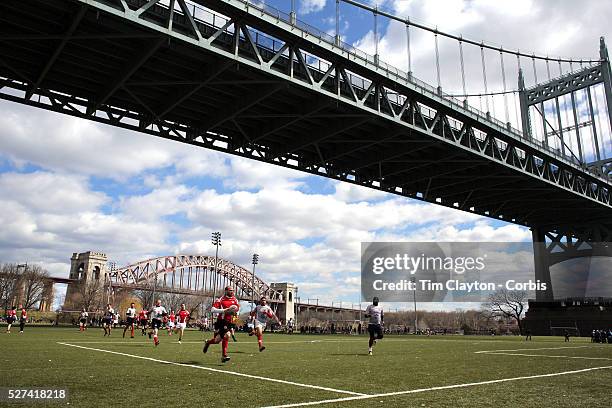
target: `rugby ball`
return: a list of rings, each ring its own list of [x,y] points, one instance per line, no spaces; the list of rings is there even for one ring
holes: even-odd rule
[[[238,306],[234,305],[233,305],[226,309],[225,308],[225,313],[230,315],[234,315],[238,312],[239,308]]]

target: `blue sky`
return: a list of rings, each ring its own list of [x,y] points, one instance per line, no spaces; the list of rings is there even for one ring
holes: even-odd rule
[[[0,221],[0,261],[40,263],[55,276],[67,276],[72,252],[103,251],[120,266],[155,256],[183,253],[212,254],[211,231],[223,232],[221,256],[248,267],[254,251],[260,254],[259,272],[266,282],[293,281],[300,287],[300,296],[328,301],[358,302],[359,296],[359,258],[361,241],[443,240],[448,241],[527,241],[532,236],[527,229],[470,214],[260,163],[16,104],[0,101]],[[572,27],[562,30],[554,21],[570,21],[575,9],[572,2],[480,1],[386,0],[384,7],[454,32],[462,31],[495,43],[508,43],[564,55],[596,55],[599,36],[608,31],[609,11],[601,12],[595,0],[580,5],[586,20],[571,21]],[[370,49],[371,15],[342,6],[342,34],[347,42]],[[328,0],[298,1],[299,18],[326,31],[333,31],[335,2]],[[401,67],[401,41],[393,26],[381,21],[381,56]],[[415,67],[425,67],[426,54],[415,53]],[[265,2],[288,11],[289,1],[269,0]],[[542,4],[555,5],[554,13],[544,22],[541,18],[547,11]],[[488,22],[502,14],[505,16],[494,30]],[[567,30],[581,35],[565,36]]]

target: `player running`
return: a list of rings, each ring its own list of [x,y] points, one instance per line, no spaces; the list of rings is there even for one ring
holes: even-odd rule
[[[21,304],[20,306],[21,310],[20,321],[20,329],[19,334],[23,334],[24,329],[26,321],[27,321],[27,310]]]
[[[365,317],[370,319],[368,326],[369,336],[370,334],[369,343],[369,347],[368,354],[372,356],[372,349],[374,344],[376,344],[376,341],[383,338],[383,329],[384,319],[383,310],[382,306],[378,305],[379,301],[379,297],[373,297],[373,304],[367,307],[365,313]]]
[[[181,344],[182,338],[183,337],[185,328],[190,317],[190,313],[185,308],[185,303],[181,304],[181,308],[178,313],[177,317],[178,321],[176,325],[175,332],[178,331],[179,333],[179,338],[178,343]]]
[[[168,314],[168,319],[166,327],[168,332],[168,335],[171,336],[173,331],[174,331],[175,326],[176,316],[174,312],[174,310],[171,310],[169,316]]]
[[[103,315],[103,320],[104,336],[110,336],[112,328],[115,312],[111,305],[107,304],[104,316]]]
[[[79,331],[81,331],[81,332],[86,330],[88,315],[88,313],[85,308],[83,308],[79,316]]]
[[[142,309],[139,313],[138,317],[140,328],[141,326],[141,334],[143,337],[146,333],[146,330],[148,322],[148,314],[146,310]]]
[[[267,300],[265,296],[263,296],[253,312],[251,312],[254,319],[254,330],[248,335],[256,335],[258,340],[259,351],[261,352],[265,350],[266,346],[263,346],[263,333],[268,323],[269,319],[275,319],[280,325],[280,320],[274,313],[271,308],[267,304]]]
[[[11,333],[11,328],[12,324],[16,321],[16,317],[17,313],[16,310],[16,306],[12,306],[12,307],[7,313],[7,322],[8,324],[6,333],[9,334]]]
[[[167,315],[167,311],[161,304],[161,300],[158,299],[156,304],[153,308],[150,313],[151,319],[151,326],[152,332],[149,333],[149,339],[153,333],[153,338],[155,346],[159,345],[158,331],[162,326],[162,321],[163,317]]]
[[[214,302],[211,308],[211,313],[219,313],[215,325],[215,330],[213,336],[213,338],[206,341],[203,348],[203,353],[207,352],[210,345],[215,344],[222,343],[222,363],[226,362],[230,360],[230,358],[227,354],[227,350],[229,339],[230,330],[233,326],[232,320],[232,316],[238,313],[239,309],[239,305],[231,286],[227,286],[225,289],[225,295]]]
[[[135,303],[131,302],[130,306],[126,311],[126,325],[123,332],[123,338],[125,338],[126,331],[127,331],[129,327],[131,331],[131,338],[134,338],[134,327],[136,320],[136,312]]]

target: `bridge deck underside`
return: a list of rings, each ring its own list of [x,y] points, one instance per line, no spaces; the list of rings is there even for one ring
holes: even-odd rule
[[[580,223],[587,215],[590,220],[604,220],[609,214],[608,207],[469,151],[456,148],[423,132],[416,131],[342,101],[277,78],[262,70],[255,70],[177,40],[165,37],[140,25],[89,8],[75,25],[81,4],[69,1],[7,1],[0,3],[0,37],[25,35],[22,39],[0,40],[0,75],[27,83],[35,83],[40,90],[51,90],[86,99],[89,108],[102,104],[128,109],[153,122],[160,118],[219,133],[229,138],[228,153],[240,146],[265,146],[269,156],[260,160],[284,166],[283,158],[290,154],[299,156],[302,163],[313,165],[326,164],[340,173],[353,171],[356,176],[354,181],[378,179],[386,186],[400,187],[403,195],[460,209],[529,226]],[[47,39],[24,37],[45,34]],[[65,42],[62,37],[68,32],[73,37]],[[73,112],[75,116],[87,117],[85,112]]]

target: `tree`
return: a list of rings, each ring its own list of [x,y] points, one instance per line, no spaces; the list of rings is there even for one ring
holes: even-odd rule
[[[520,333],[523,334],[522,325],[523,314],[527,301],[527,291],[510,291],[504,288],[503,288],[496,291],[489,296],[488,301],[484,306],[490,313],[492,317],[501,317],[514,319],[517,323]]]
[[[19,269],[16,264],[7,263],[0,266],[0,299],[2,299],[4,310],[8,310],[8,308],[12,306],[10,303],[12,298],[14,295],[17,288],[17,284],[19,276]]]
[[[85,310],[92,311],[100,309],[103,303],[104,292],[105,290],[103,281],[98,279],[91,279],[87,282],[83,282],[78,285],[76,294],[74,298],[75,306],[81,308],[85,308]]]
[[[25,309],[29,309],[31,308],[42,300],[45,284],[48,278],[48,272],[38,265],[28,266],[25,267],[23,272],[19,278],[20,281],[23,285],[23,295],[21,302]]]

